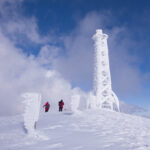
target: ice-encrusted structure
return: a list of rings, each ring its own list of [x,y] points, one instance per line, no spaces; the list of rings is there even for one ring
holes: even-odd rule
[[[38,121],[40,109],[41,99],[41,94],[37,93],[25,93],[23,94],[22,95],[23,99],[24,98],[23,104],[24,102],[25,107],[24,114],[24,124],[25,128],[29,134],[32,134],[30,135],[34,134],[34,131],[36,127],[36,122]]]
[[[111,84],[111,77],[110,72],[109,59],[107,41],[108,35],[102,33],[102,30],[98,29],[92,38],[94,40],[95,56],[95,60],[94,77],[94,82],[93,93],[95,97],[95,102],[97,107],[102,108],[108,108],[112,110],[115,110],[119,111],[119,101],[115,93],[113,92]]]
[[[75,113],[79,111],[78,109],[80,102],[80,95],[73,95],[71,98],[71,110]]]

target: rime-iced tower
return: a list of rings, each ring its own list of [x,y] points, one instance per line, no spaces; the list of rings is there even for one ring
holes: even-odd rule
[[[117,97],[113,91],[112,92],[111,79],[109,63],[108,49],[107,42],[108,35],[102,33],[102,30],[98,29],[94,35],[93,37],[95,50],[95,60],[94,77],[94,86],[93,90],[95,98],[96,106],[100,108],[108,108],[112,110],[116,110],[119,111],[119,101]]]

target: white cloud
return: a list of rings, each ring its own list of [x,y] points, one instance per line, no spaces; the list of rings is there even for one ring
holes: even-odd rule
[[[139,58],[131,53],[130,50],[132,50],[132,48],[131,44],[132,40],[129,38],[129,34],[127,29],[125,28],[114,28],[110,31],[108,31],[109,35],[110,35],[109,40],[109,48],[110,60],[110,64],[111,68],[112,76],[113,87],[118,94],[122,96],[129,95],[133,95],[137,92],[138,92],[143,88],[143,84],[145,80],[145,75],[140,72],[138,65],[140,61],[140,58]]]
[[[47,65],[45,66],[50,67],[52,65],[59,54],[60,52],[60,48],[56,46],[44,45],[41,49],[38,55],[37,60],[41,63],[39,64]]]
[[[37,44],[40,44],[48,42],[50,39],[47,37],[41,37],[38,32],[38,28],[37,26],[36,19],[33,17],[28,19],[20,17],[18,18],[17,19],[8,21],[3,24],[3,28],[6,32],[6,34],[8,34],[13,40],[17,42],[21,42],[23,44],[24,41],[27,40],[31,42],[33,42]]]
[[[53,57],[57,55],[57,47],[47,45],[43,45],[40,52],[38,57],[36,59],[34,55],[26,56],[22,49],[18,49],[15,45],[22,40],[21,42],[26,42],[26,40],[32,41],[37,44],[43,44],[48,41],[46,37],[43,38],[39,35],[36,20],[34,17],[30,18],[26,18],[16,12],[17,8],[21,1],[16,0],[13,4],[11,1],[0,1],[0,8],[2,8],[0,11],[1,16],[0,19],[2,22],[0,25],[0,84],[0,107],[1,105],[0,114],[3,115],[12,114],[22,112],[22,108],[21,99],[20,95],[24,92],[38,92],[42,93],[43,101],[49,100],[53,102],[57,102],[60,98],[64,98],[64,100],[68,100],[68,97],[71,92],[71,85],[60,76],[60,75],[50,76],[47,77],[46,74],[48,70],[42,66],[51,62],[47,60],[52,61]],[[8,10],[12,10],[12,18],[9,17]],[[66,90],[65,94],[62,90]]]
[[[3,32],[4,33],[12,40],[17,44],[19,43],[23,44],[27,42],[32,42],[36,44],[44,44],[51,41],[51,37],[45,36],[41,36],[38,31],[37,21],[35,17],[31,16],[33,17],[28,18],[23,16],[22,13],[22,4],[23,0],[13,0],[15,1],[7,0],[4,0],[0,1],[0,19],[1,23],[0,26]]]
[[[16,48],[13,43],[0,32],[0,40],[1,38],[0,45],[0,86],[0,107],[1,105],[0,114],[3,115],[13,114],[15,113],[22,112],[22,108],[23,108],[21,103],[22,99],[21,99],[20,95],[25,92],[38,92],[42,94],[43,102],[46,101],[50,101],[51,105],[52,105],[52,109],[57,109],[57,103],[60,99],[64,99],[66,103],[65,107],[68,108],[70,97],[74,91],[75,90],[71,88],[71,84],[67,81],[62,78],[60,74],[55,71],[49,70],[43,67],[39,60],[33,56],[29,56],[27,57],[21,50]]]

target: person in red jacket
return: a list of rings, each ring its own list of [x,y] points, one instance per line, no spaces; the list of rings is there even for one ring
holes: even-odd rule
[[[48,103],[47,101],[43,107],[45,107],[45,112],[48,112],[50,107],[49,101]]]
[[[60,100],[58,104],[59,106],[59,111],[62,111],[63,109],[64,104],[63,100]]]

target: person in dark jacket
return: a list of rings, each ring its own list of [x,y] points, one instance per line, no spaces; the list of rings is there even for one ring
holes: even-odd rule
[[[45,112],[48,112],[50,107],[49,101],[48,103],[47,101],[43,107],[45,107]]]
[[[63,108],[64,104],[63,100],[60,100],[58,104],[59,106],[59,111],[63,111]]]

